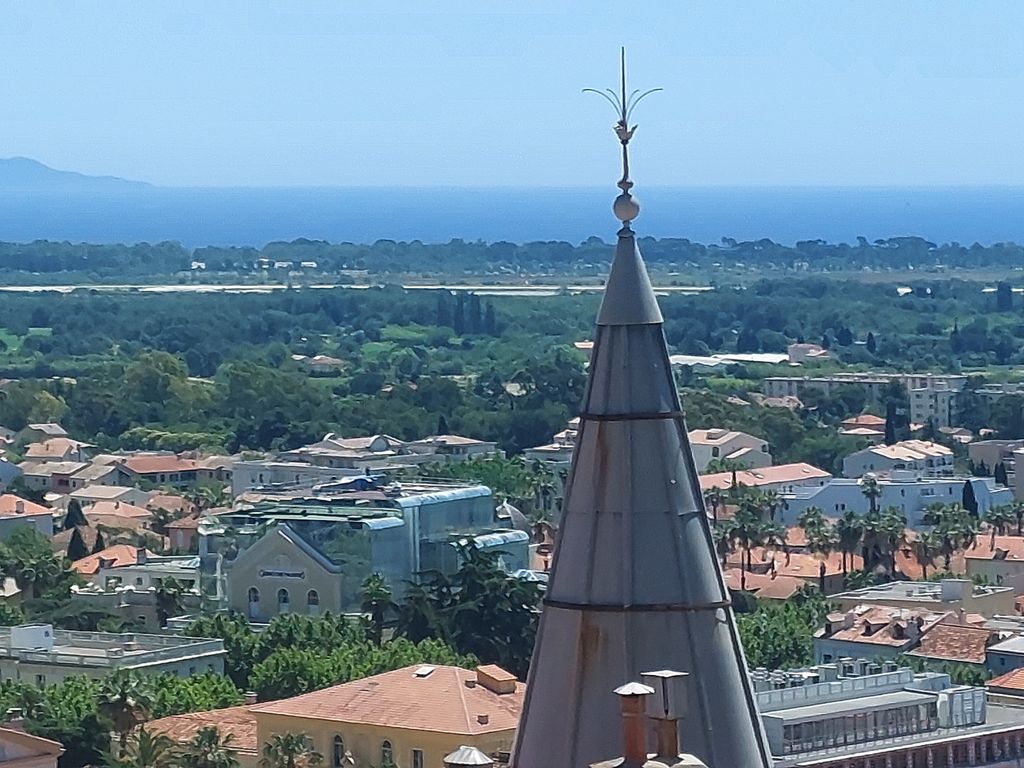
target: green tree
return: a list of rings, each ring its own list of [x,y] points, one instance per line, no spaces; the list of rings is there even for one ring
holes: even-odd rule
[[[207,726],[199,729],[184,747],[178,759],[182,768],[239,768],[237,752],[232,745],[234,738],[230,733],[222,736],[215,726]]]
[[[104,679],[98,698],[97,709],[101,716],[111,723],[113,730],[118,734],[119,744],[118,756],[123,757],[126,753],[129,733],[149,718],[152,707],[152,692],[146,681],[134,670],[119,670]]]
[[[74,528],[67,547],[66,554],[67,559],[73,563],[86,557],[89,555],[89,551],[78,528]]]
[[[979,506],[974,489],[973,484],[969,478],[964,483],[962,490],[962,499],[961,503],[963,508],[969,512],[973,517],[977,518],[979,513]]]
[[[171,739],[162,734],[152,734],[143,727],[134,733],[123,754],[119,755],[108,753],[104,755],[103,764],[106,768],[175,768],[175,744]]]
[[[878,511],[878,501],[882,492],[877,480],[873,475],[865,475],[861,480],[861,492],[867,498],[869,505],[869,513],[875,513]]]
[[[323,756],[313,748],[308,736],[303,733],[283,733],[273,735],[269,741],[264,744],[260,764],[262,768],[310,768],[323,764]]]
[[[156,589],[155,596],[157,618],[161,628],[166,628],[169,618],[180,615],[183,610],[186,589],[183,583],[171,576],[162,579]]]
[[[85,516],[80,503],[77,499],[72,499],[69,503],[63,522],[63,529],[68,530],[80,527],[85,527],[89,525],[87,518]]]
[[[864,534],[864,521],[852,510],[847,510],[836,523],[837,546],[842,555],[842,566],[844,574],[848,573],[849,565],[853,555],[861,548]]]
[[[370,616],[371,639],[377,647],[381,645],[386,617],[394,608],[392,600],[392,591],[382,576],[376,573],[370,575],[364,580],[361,590],[362,603],[361,610]]]

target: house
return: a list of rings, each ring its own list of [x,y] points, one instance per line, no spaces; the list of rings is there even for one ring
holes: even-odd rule
[[[38,424],[29,424],[17,433],[16,442],[23,445],[34,442],[44,441],[52,438],[63,437],[67,437],[68,433],[59,425],[54,423],[40,423]]]
[[[922,660],[927,667],[939,670],[946,664],[951,663],[969,665],[983,671],[986,664],[986,655],[988,648],[1000,640],[1000,632],[980,626],[959,623],[955,616],[951,614],[939,622],[923,635],[917,647],[907,653],[907,656]]]
[[[235,751],[240,768],[258,768],[261,754],[260,743],[257,738],[257,727],[255,715],[249,710],[254,701],[246,705],[207,711],[181,714],[150,721],[146,726],[148,731],[155,735],[164,735],[179,747],[183,747],[202,729],[212,727],[217,730],[222,739],[230,740],[231,749]]]
[[[865,605],[828,614],[824,627],[815,633],[813,642],[816,664],[826,664],[845,658],[893,659],[916,647],[923,635],[947,615],[947,611],[937,612],[928,608],[911,609],[881,605]]]
[[[441,766],[443,757],[465,745],[475,747],[489,756],[510,751],[523,703],[525,688],[513,675],[494,665],[481,666],[473,670],[437,665],[415,665],[287,699],[250,707],[257,724],[257,741],[261,744],[280,732],[304,732],[328,765],[344,765],[348,754],[353,765],[399,765],[421,768]]]
[[[4,457],[0,456],[0,491],[7,489],[15,479],[22,475],[21,468]]]
[[[993,674],[999,675],[1011,670],[1024,668],[1024,636],[1014,635],[988,646],[986,650],[986,665]]]
[[[199,481],[200,470],[206,468],[196,459],[182,458],[175,454],[141,453],[125,457],[119,462],[119,466],[126,471],[136,485],[143,483],[180,488],[194,487]]]
[[[12,627],[0,627],[0,675],[6,680],[29,682],[41,686],[59,682],[69,677],[83,675],[93,678],[101,678],[118,669],[134,669],[147,674],[166,673],[184,677],[210,671],[222,674],[225,654],[223,640],[170,635],[65,631],[46,624],[26,624]]]
[[[57,768],[58,761],[65,751],[60,743],[29,734],[20,728],[8,727],[0,727],[0,768]]]
[[[781,552],[769,550],[761,546],[751,549],[751,563],[747,578],[749,588],[751,575],[762,575],[796,579],[803,585],[810,585],[824,590],[823,594],[830,595],[842,591],[845,583],[845,574],[843,568],[843,558],[840,552],[832,552],[826,558],[816,553],[785,551]],[[731,569],[738,569],[744,566],[746,555],[744,551],[738,550],[727,556],[726,566]],[[856,570],[863,566],[859,555],[849,555],[847,559],[847,570]]]
[[[196,505],[188,499],[181,495],[159,492],[155,492],[150,495],[149,499],[145,505],[149,510],[162,510],[177,515],[193,515],[197,510]]]
[[[84,462],[68,461],[24,461],[18,465],[21,471],[26,487],[32,490],[41,491],[47,491],[51,490],[63,493],[67,493],[81,487],[85,483],[73,477],[88,465]]]
[[[965,551],[966,574],[968,578],[982,577],[992,584],[1013,586],[1018,593],[1024,593],[1024,537],[1006,536],[980,535],[974,545]]]
[[[135,487],[111,485],[87,485],[68,493],[68,502],[72,499],[78,500],[83,507],[99,502],[117,502],[145,508],[151,495]]]
[[[50,508],[8,493],[0,494],[0,540],[5,540],[12,531],[20,527],[31,527],[48,539],[52,537],[54,520],[53,512]]]
[[[152,519],[152,513],[149,509],[118,500],[98,500],[82,507],[86,516],[90,521],[95,517],[113,516],[127,518],[134,518],[146,521]]]
[[[345,366],[345,362],[338,358],[322,354],[318,354],[311,357],[307,357],[302,361],[311,374],[316,375],[332,375],[338,373],[343,370]]]
[[[199,519],[196,515],[172,521],[167,527],[170,547],[173,552],[198,552],[199,532]]]
[[[817,344],[811,343],[801,343],[799,342],[788,345],[787,350],[788,359],[791,364],[802,364],[808,362],[813,362],[830,359],[830,354],[828,350]]]
[[[1024,667],[1017,668],[993,678],[985,683],[987,700],[994,703],[1020,707],[1024,705]]]
[[[868,473],[888,473],[894,470],[909,470],[917,472],[924,476],[952,475],[954,470],[954,458],[953,451],[944,445],[928,441],[918,440],[906,440],[888,445],[876,445],[850,454],[843,459],[843,475],[849,478],[859,478]]]
[[[121,485],[130,481],[130,477],[115,464],[94,460],[74,476],[74,480],[81,482],[80,487],[87,487],[93,485]]]
[[[924,477],[915,471],[893,470],[888,475],[875,478],[875,485],[878,495],[876,502],[878,508],[895,507],[905,514],[911,528],[921,527],[921,516],[927,507],[935,503],[961,503],[965,483],[970,483],[982,515],[991,507],[1011,503],[1013,498],[1011,490],[997,485],[992,478],[940,477]],[[841,517],[848,509],[864,515],[869,510],[869,498],[864,495],[864,479],[842,478],[831,478],[818,487],[807,485],[796,487],[785,493],[781,520],[787,524],[795,523],[803,511],[812,506],[821,509],[827,517]]]
[[[745,591],[755,595],[759,600],[782,601],[788,600],[799,592],[807,584],[804,580],[790,576],[781,576],[771,573],[747,573],[745,579],[746,587]],[[744,579],[740,568],[734,567],[727,567],[723,572],[728,589],[732,592],[742,591]]]
[[[869,413],[865,413],[847,419],[841,422],[839,430],[840,435],[864,440],[872,444],[879,444],[884,440],[886,419]]]
[[[992,474],[996,466],[1001,463],[1009,470],[1014,469],[1014,452],[1024,449],[1024,440],[993,440],[974,441],[968,445],[968,458],[978,474],[987,475]]]
[[[161,604],[161,588],[172,581],[181,587],[179,597],[181,610],[186,613],[199,610],[199,556],[156,556],[142,548],[128,547],[134,553],[122,552],[124,545],[118,545],[75,562],[72,567],[88,581],[84,586],[73,585],[71,592],[72,603],[84,603],[104,609],[126,621],[134,621],[142,631],[160,631],[171,616],[161,612],[166,609]]]
[[[766,441],[743,432],[721,429],[696,429],[689,431],[688,435],[694,458],[695,466],[698,473],[704,473],[711,461],[728,462],[737,468],[752,469],[770,466],[773,460]]]
[[[841,610],[849,610],[861,606],[871,606],[876,605],[903,608],[910,610],[955,611],[987,617],[1014,614],[1014,592],[1012,588],[1003,586],[980,586],[967,579],[944,578],[939,582],[915,582],[899,581],[849,591],[833,595],[831,599]]]
[[[751,470],[744,470],[700,475],[700,489],[705,492],[713,488],[725,491],[731,489],[734,476],[739,485],[764,491],[774,491],[787,494],[797,488],[809,487],[814,488],[825,485],[832,477],[829,473],[806,463],[789,464],[763,467]]]
[[[47,461],[55,461],[62,462],[66,461],[83,462],[88,461],[90,449],[95,447],[90,444],[65,437],[55,437],[39,442],[30,443],[26,448],[24,455],[27,460],[46,462]]]
[[[492,441],[484,441],[457,435],[435,435],[411,442],[406,445],[414,453],[424,453],[437,457],[437,460],[454,460],[495,455],[498,453],[497,443]]]

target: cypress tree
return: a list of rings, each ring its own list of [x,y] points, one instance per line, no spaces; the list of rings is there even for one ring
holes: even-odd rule
[[[485,308],[484,326],[483,329],[484,333],[491,336],[498,336],[498,331],[495,310],[492,302],[488,301]]]
[[[973,517],[978,517],[979,507],[972,484],[970,480],[966,480],[963,487],[962,498],[962,507],[969,512]]]
[[[73,562],[83,559],[89,555],[89,551],[78,528],[74,528],[67,548],[66,555],[69,560]]]
[[[72,499],[69,504],[63,523],[63,529],[68,530],[89,525],[88,521],[83,512],[80,502],[76,499]]]
[[[97,531],[95,542],[93,547],[92,554],[95,554],[102,551],[102,550],[106,549],[104,538],[101,531]]]

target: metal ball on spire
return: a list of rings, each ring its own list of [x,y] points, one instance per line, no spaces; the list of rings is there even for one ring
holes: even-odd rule
[[[629,120],[634,109],[643,98],[662,89],[656,88],[645,91],[634,90],[627,95],[626,76],[625,49],[621,48],[621,72],[620,93],[615,93],[612,89],[599,90],[587,88],[584,92],[595,93],[605,99],[615,108],[618,119],[613,129],[622,147],[623,176],[617,184],[622,193],[613,202],[613,213],[623,224],[623,231],[629,231],[629,225],[639,215],[640,207],[638,202],[631,194],[633,183],[629,178],[628,144],[638,126],[629,127]]]

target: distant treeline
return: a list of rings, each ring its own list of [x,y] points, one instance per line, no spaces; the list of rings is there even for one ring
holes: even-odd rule
[[[456,239],[444,244],[382,240],[367,245],[300,239],[289,242],[271,242],[260,249],[249,247],[203,247],[192,250],[174,242],[105,245],[42,241],[23,244],[0,243],[0,272],[91,275],[102,277],[168,275],[194,269],[234,273],[300,270],[328,274],[345,270],[367,270],[373,274],[404,273],[515,273],[547,269],[568,272],[607,264],[611,255],[611,245],[594,236],[577,245],[556,241],[516,244],[508,242],[468,242]],[[936,244],[915,236],[870,241],[860,236],[855,244],[834,244],[819,240],[801,241],[790,247],[769,240],[739,241],[724,237],[718,244],[703,244],[675,238],[643,238],[640,244],[647,261],[666,268],[740,266],[823,271],[868,267],[877,269],[1018,267],[1024,264],[1024,247],[1011,242],[988,245]]]

